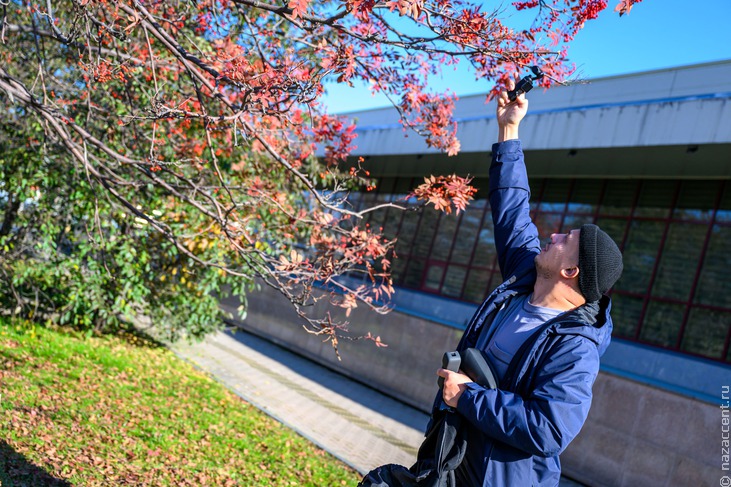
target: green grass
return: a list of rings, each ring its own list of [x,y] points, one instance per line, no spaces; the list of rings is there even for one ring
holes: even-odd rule
[[[229,486],[356,486],[358,479],[356,472],[248,404],[165,349],[132,335],[120,336],[86,337],[65,329],[40,327],[21,321],[0,318],[0,486],[80,485]]]

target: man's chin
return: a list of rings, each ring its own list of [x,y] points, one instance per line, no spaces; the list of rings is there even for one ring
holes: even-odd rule
[[[538,256],[534,260],[534,264],[536,269],[537,277],[545,279],[551,279],[553,275],[552,270],[542,265],[539,261]]]

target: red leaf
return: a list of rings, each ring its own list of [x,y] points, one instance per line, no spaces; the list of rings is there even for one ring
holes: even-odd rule
[[[302,16],[306,11],[310,0],[290,0],[288,5],[292,10],[291,18],[295,19]]]

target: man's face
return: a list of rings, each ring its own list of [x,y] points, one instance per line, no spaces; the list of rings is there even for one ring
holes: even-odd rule
[[[543,248],[541,253],[535,257],[535,262],[536,268],[539,274],[545,278],[552,278],[557,277],[562,269],[570,269],[578,267],[579,255],[579,247],[580,229],[573,229],[569,233],[561,234],[552,234],[549,241]]]

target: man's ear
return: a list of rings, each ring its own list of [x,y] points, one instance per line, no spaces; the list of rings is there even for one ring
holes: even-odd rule
[[[577,267],[571,267],[569,268],[565,268],[560,271],[562,277],[566,279],[574,279],[578,277],[579,273],[579,268]]]

